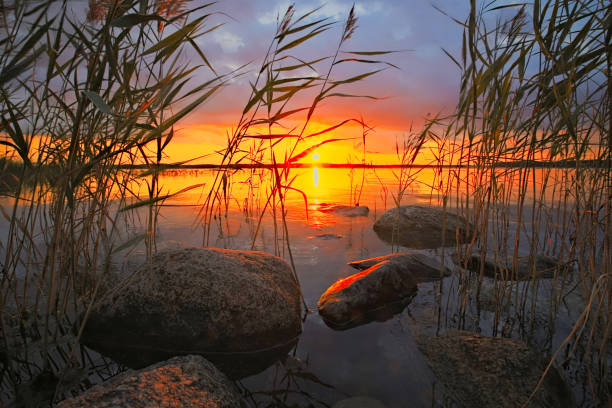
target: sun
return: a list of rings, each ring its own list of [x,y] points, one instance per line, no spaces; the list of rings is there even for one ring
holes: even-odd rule
[[[318,161],[320,157],[319,153],[314,153],[312,157],[314,161]]]

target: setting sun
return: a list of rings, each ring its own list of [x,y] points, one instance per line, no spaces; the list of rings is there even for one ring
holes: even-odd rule
[[[314,161],[318,161],[320,157],[319,153],[314,153],[312,157]]]

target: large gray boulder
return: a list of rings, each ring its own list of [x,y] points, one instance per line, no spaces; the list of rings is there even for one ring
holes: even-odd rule
[[[434,207],[427,207],[410,205],[393,208],[385,212],[374,224],[373,229],[381,239],[387,242],[415,249],[436,248],[444,246],[455,246],[458,238],[460,243],[468,240],[465,218],[449,212],[444,215],[443,209]],[[443,219],[445,215],[445,225],[443,229]],[[470,226],[470,231],[474,230]]]
[[[80,396],[62,401],[56,407],[61,408],[78,408],[82,407],[101,408],[178,407],[237,408],[241,408],[241,397],[239,391],[231,381],[212,364],[200,356],[189,355],[173,358],[165,362],[158,363],[139,371],[128,371],[88,390]]]
[[[407,251],[358,261],[349,262],[348,265],[359,270],[364,270],[384,262],[386,263],[380,266],[387,268],[393,266],[404,270],[404,273],[409,273],[417,283],[432,281],[437,280],[450,275],[451,271],[445,266],[441,265],[440,260],[422,253],[414,251]]]
[[[88,318],[82,338],[84,344],[132,368],[140,368],[176,355],[201,354],[232,378],[239,378],[259,372],[284,355],[293,347],[301,330],[300,307],[300,290],[287,263],[279,258],[263,252],[227,250],[208,248],[183,248],[163,251],[153,256],[151,266],[147,263],[137,270],[129,283],[119,291],[112,292],[96,305]]]
[[[538,254],[533,256],[522,256],[517,258],[516,270],[513,269],[513,264],[512,260],[507,261],[503,260],[496,262],[493,257],[487,256],[484,261],[483,272],[484,276],[501,280],[525,280],[533,278],[540,279],[546,279],[553,278],[556,274],[560,274],[566,270],[567,265],[547,255]],[[483,261],[480,253],[475,252],[461,257],[456,253],[453,254],[452,259],[458,265],[479,274]]]
[[[452,332],[440,337],[430,336],[422,336],[417,339],[418,346],[427,358],[430,366],[438,379],[444,386],[444,394],[455,402],[454,406],[467,407],[520,407],[526,402],[538,383],[548,363],[544,357],[521,341],[497,337],[483,337],[476,334],[464,332]],[[551,367],[542,384],[527,407],[573,407],[571,392],[555,368]]]
[[[389,261],[383,261],[363,271],[337,281],[321,296],[318,302],[319,313],[328,326],[334,329],[342,330],[364,324],[374,320],[383,321],[388,319],[405,308],[416,294],[417,290],[417,284],[410,272]]]

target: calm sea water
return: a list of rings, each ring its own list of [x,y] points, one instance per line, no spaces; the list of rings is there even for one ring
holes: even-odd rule
[[[289,244],[307,307],[302,333],[296,348],[286,358],[259,374],[242,380],[241,385],[254,406],[277,406],[281,402],[289,406],[332,406],[336,401],[352,396],[367,396],[381,401],[388,407],[427,407],[444,405],[447,397],[415,343],[416,336],[429,335],[449,329],[463,329],[492,335],[494,312],[469,303],[465,314],[458,316],[457,277],[453,276],[440,281],[421,284],[417,295],[405,309],[384,322],[372,322],[346,331],[337,331],[328,327],[318,315],[316,304],[321,294],[337,280],[356,272],[346,264],[351,261],[384,255],[403,249],[382,241],[371,228],[382,212],[399,204],[441,205],[438,189],[440,181],[432,170],[376,170],[311,168],[294,170],[283,183],[291,187],[285,198],[286,217],[289,233]],[[156,237],[157,248],[205,245],[222,248],[263,250],[289,259],[287,244],[280,232],[280,206],[276,206],[276,213],[267,208],[261,217],[270,189],[265,174],[243,170],[228,173],[225,194],[221,193],[210,224],[203,224],[201,204],[218,173],[214,169],[165,172],[159,180],[163,193],[173,193],[194,185],[204,185],[167,199],[160,207]],[[553,285],[550,281],[542,281],[530,289],[539,295],[537,318],[543,320],[531,326],[530,339],[533,346],[548,350],[566,337],[581,311],[583,300],[575,293],[569,294],[554,320],[554,332],[549,330],[547,298]],[[527,192],[527,197],[540,197],[541,187],[548,186],[542,197],[545,210],[551,212],[546,222],[559,222],[552,214],[556,204],[553,192],[563,184],[567,174],[563,169],[552,172],[537,172],[534,181],[538,188]],[[367,205],[370,210],[368,217],[345,217],[319,211],[323,203],[339,205]],[[128,218],[124,239],[144,231],[146,211],[141,208]],[[528,251],[530,226],[517,227],[513,222],[517,207],[511,204],[505,211],[509,220],[507,228],[524,235],[521,251]],[[144,260],[144,249],[138,248],[116,261],[118,265],[134,264]],[[133,189],[146,196],[146,180]],[[484,293],[493,293],[493,283],[485,280]],[[513,197],[511,178],[506,180],[509,195]],[[0,232],[6,235],[6,224],[2,222]],[[431,255],[438,256],[440,250],[430,250]],[[575,382],[574,390],[582,386]],[[524,219],[531,219],[528,211]],[[517,290],[525,288],[519,283]]]

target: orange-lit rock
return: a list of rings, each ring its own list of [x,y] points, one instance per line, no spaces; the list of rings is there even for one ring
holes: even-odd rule
[[[124,288],[109,295],[91,312],[82,337],[84,344],[130,367],[139,368],[177,355],[202,354],[231,378],[239,378],[259,372],[283,356],[293,347],[301,330],[300,291],[289,266],[284,260],[263,252],[226,250],[210,248],[183,248],[161,251],[153,256],[151,269],[146,262]]]
[[[383,261],[363,271],[340,280],[333,284],[320,298],[318,302],[319,313],[327,324],[334,329],[346,329],[370,322],[374,320],[381,321],[387,320],[410,303],[417,290],[416,282],[409,271],[389,261]]]
[[[242,407],[240,393],[233,383],[222,373],[202,357],[193,355],[173,358],[165,362],[158,363],[139,371],[128,371],[88,390],[80,396],[66,400],[58,404],[57,408],[64,408],[89,407],[93,408],[150,407],[237,408]]]
[[[465,242],[468,238],[466,230],[467,225],[465,218],[449,212],[444,213],[442,208],[408,205],[386,211],[375,223],[373,229],[381,239],[387,242],[401,245],[405,247],[417,249],[434,248],[445,246],[454,246],[458,242]]]

